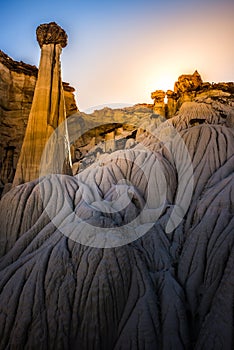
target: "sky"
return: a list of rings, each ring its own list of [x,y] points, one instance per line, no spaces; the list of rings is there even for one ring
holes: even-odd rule
[[[129,105],[139,103],[152,103],[151,92],[157,89],[173,89],[174,83],[180,74],[191,74],[197,69],[204,81],[215,82],[234,81],[234,20],[234,0],[228,0],[122,0],[115,1],[75,0],[42,0],[38,1],[26,0],[1,0],[0,5],[1,12],[0,31],[0,49],[14,59],[38,66],[40,57],[40,49],[36,39],[36,29],[38,25],[54,21],[62,27],[68,34],[68,46],[64,48],[61,56],[62,74],[63,81],[69,82],[76,90],[76,100],[80,111],[88,111],[106,106],[112,106]]]

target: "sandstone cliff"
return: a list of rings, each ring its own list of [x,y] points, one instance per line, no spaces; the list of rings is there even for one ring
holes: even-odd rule
[[[1,130],[0,145],[0,169],[2,169],[3,163],[9,155],[8,149],[14,147],[13,164],[13,168],[17,168],[16,167],[24,137],[29,115],[31,108],[38,71],[37,67],[20,62],[15,61],[0,50],[0,126]],[[74,90],[68,83],[63,83],[67,115],[70,115],[77,111],[75,99],[73,94]],[[11,175],[7,176],[6,172],[1,177],[2,185],[8,182],[12,182]]]

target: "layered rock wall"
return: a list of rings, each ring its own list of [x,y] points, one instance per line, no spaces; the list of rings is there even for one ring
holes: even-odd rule
[[[13,161],[14,167],[16,167],[23,141],[34,94],[38,71],[37,67],[20,62],[15,61],[9,57],[0,50],[0,126],[1,130],[0,145],[0,169],[2,169],[3,163],[6,156],[5,147],[15,147],[14,152]],[[67,116],[72,114],[77,111],[76,101],[74,95],[74,88],[70,87],[68,83],[63,83]]]

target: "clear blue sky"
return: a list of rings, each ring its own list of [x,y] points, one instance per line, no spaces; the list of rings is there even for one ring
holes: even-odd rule
[[[151,102],[150,93],[156,89],[169,89],[180,74],[192,73],[196,68],[201,74],[204,81],[234,81],[234,48],[233,44],[234,30],[234,0],[199,0],[195,1],[175,0],[167,0],[163,1],[151,0],[87,1],[83,0],[42,0],[38,1],[26,0],[17,1],[11,0],[1,0],[0,49],[16,60],[22,60],[27,63],[39,65],[40,50],[36,40],[35,33],[38,24],[55,21],[66,30],[69,42],[61,57],[62,63],[63,80],[68,82],[77,89],[77,104],[82,111],[90,107],[104,104],[121,103]]]

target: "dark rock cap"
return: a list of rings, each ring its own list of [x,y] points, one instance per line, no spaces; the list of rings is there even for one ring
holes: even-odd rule
[[[58,25],[54,22],[51,22],[47,24],[42,24],[36,29],[37,40],[41,48],[43,45],[50,44],[59,44],[64,48],[67,44],[67,35],[65,31]]]

